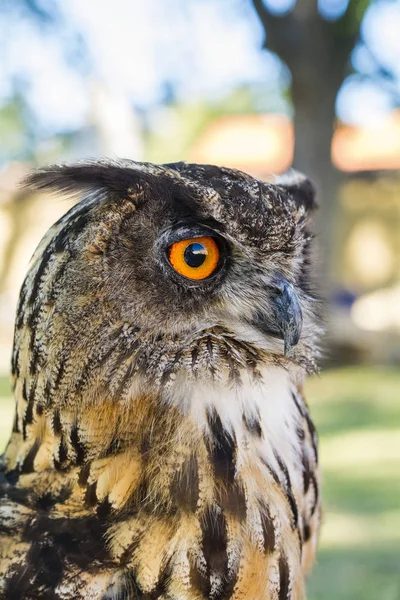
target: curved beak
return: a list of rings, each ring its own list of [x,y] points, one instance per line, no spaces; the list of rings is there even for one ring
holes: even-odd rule
[[[301,309],[297,294],[292,284],[280,275],[269,289],[271,300],[272,315],[268,316],[257,313],[253,319],[252,324],[266,334],[283,339],[284,343],[284,351],[285,355],[298,343],[301,335],[303,321]]]

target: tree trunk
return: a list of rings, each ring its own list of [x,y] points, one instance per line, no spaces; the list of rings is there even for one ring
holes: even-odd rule
[[[317,232],[319,236],[319,261],[325,287],[328,293],[335,284],[328,275],[333,273],[332,262],[335,252],[334,246],[335,226],[338,202],[338,191],[341,175],[333,166],[331,160],[331,145],[335,116],[335,102],[337,93],[345,75],[350,52],[354,45],[357,34],[348,24],[350,18],[347,12],[339,21],[335,23],[324,21],[319,14],[317,0],[298,0],[291,12],[283,16],[272,15],[267,9],[262,0],[253,0],[254,7],[262,23],[266,35],[264,47],[274,52],[287,64],[292,76],[292,97],[295,114],[294,120],[295,142],[294,167],[303,172],[313,180],[317,189],[320,210],[317,219]]]
[[[316,215],[316,227],[318,255],[317,266],[320,275],[319,279],[328,295],[335,283],[333,279],[335,250],[335,241],[339,187],[342,180],[342,174],[332,165],[331,156],[331,145],[335,119],[335,102],[338,88],[342,80],[342,74],[334,78],[332,72],[330,77],[325,79],[319,76],[317,69],[311,68],[304,69],[298,68],[293,71],[292,80],[292,96],[295,109],[295,117],[294,121],[295,137],[294,167],[308,176],[315,184],[317,191],[317,197],[320,208]]]

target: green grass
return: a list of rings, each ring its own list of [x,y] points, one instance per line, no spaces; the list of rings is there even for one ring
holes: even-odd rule
[[[306,386],[307,395],[320,436],[321,461],[323,472],[324,519],[317,562],[308,585],[308,600],[400,600],[400,373],[387,369],[348,368],[326,372],[310,380]],[[0,379],[0,448],[4,447],[11,428],[13,404],[9,397],[9,385],[6,378]]]
[[[320,434],[321,460],[323,471],[324,520],[317,561],[308,585],[309,600],[400,600],[400,373],[387,369],[348,368],[327,372],[307,383],[307,393],[314,419]]]

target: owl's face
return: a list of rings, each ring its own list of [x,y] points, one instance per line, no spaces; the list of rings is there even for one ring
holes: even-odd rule
[[[308,214],[314,206],[313,190],[309,181],[296,174],[272,184],[259,181],[239,171],[211,166],[180,163],[162,166],[126,161],[119,161],[50,168],[32,175],[30,183],[36,187],[73,191],[85,189],[91,192],[56,224],[52,240],[43,252],[41,260],[55,261],[59,252],[69,251],[68,263],[60,276],[54,271],[54,285],[63,289],[55,297],[55,311],[62,320],[66,337],[74,335],[77,344],[90,347],[94,342],[93,326],[82,316],[84,307],[91,307],[93,318],[108,325],[111,339],[118,324],[127,331],[137,333],[147,346],[160,347],[169,339],[184,352],[207,330],[214,328],[261,351],[283,356],[287,353],[300,357],[313,333],[312,301],[309,295],[307,254],[310,237],[307,227]]]

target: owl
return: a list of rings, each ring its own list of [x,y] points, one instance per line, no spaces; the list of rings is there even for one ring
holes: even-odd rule
[[[295,171],[266,183],[237,170],[207,165],[180,163],[158,165],[122,160],[104,160],[49,167],[31,174],[27,184],[36,189],[77,195],[81,198],[45,235],[34,255],[20,294],[15,326],[12,371],[16,408],[13,430],[1,464],[0,551],[0,598],[21,600],[299,600],[304,597],[304,580],[315,553],[320,520],[320,499],[316,432],[302,391],[304,377],[316,368],[319,332],[318,305],[310,280],[310,217],[316,205],[312,183]]]

